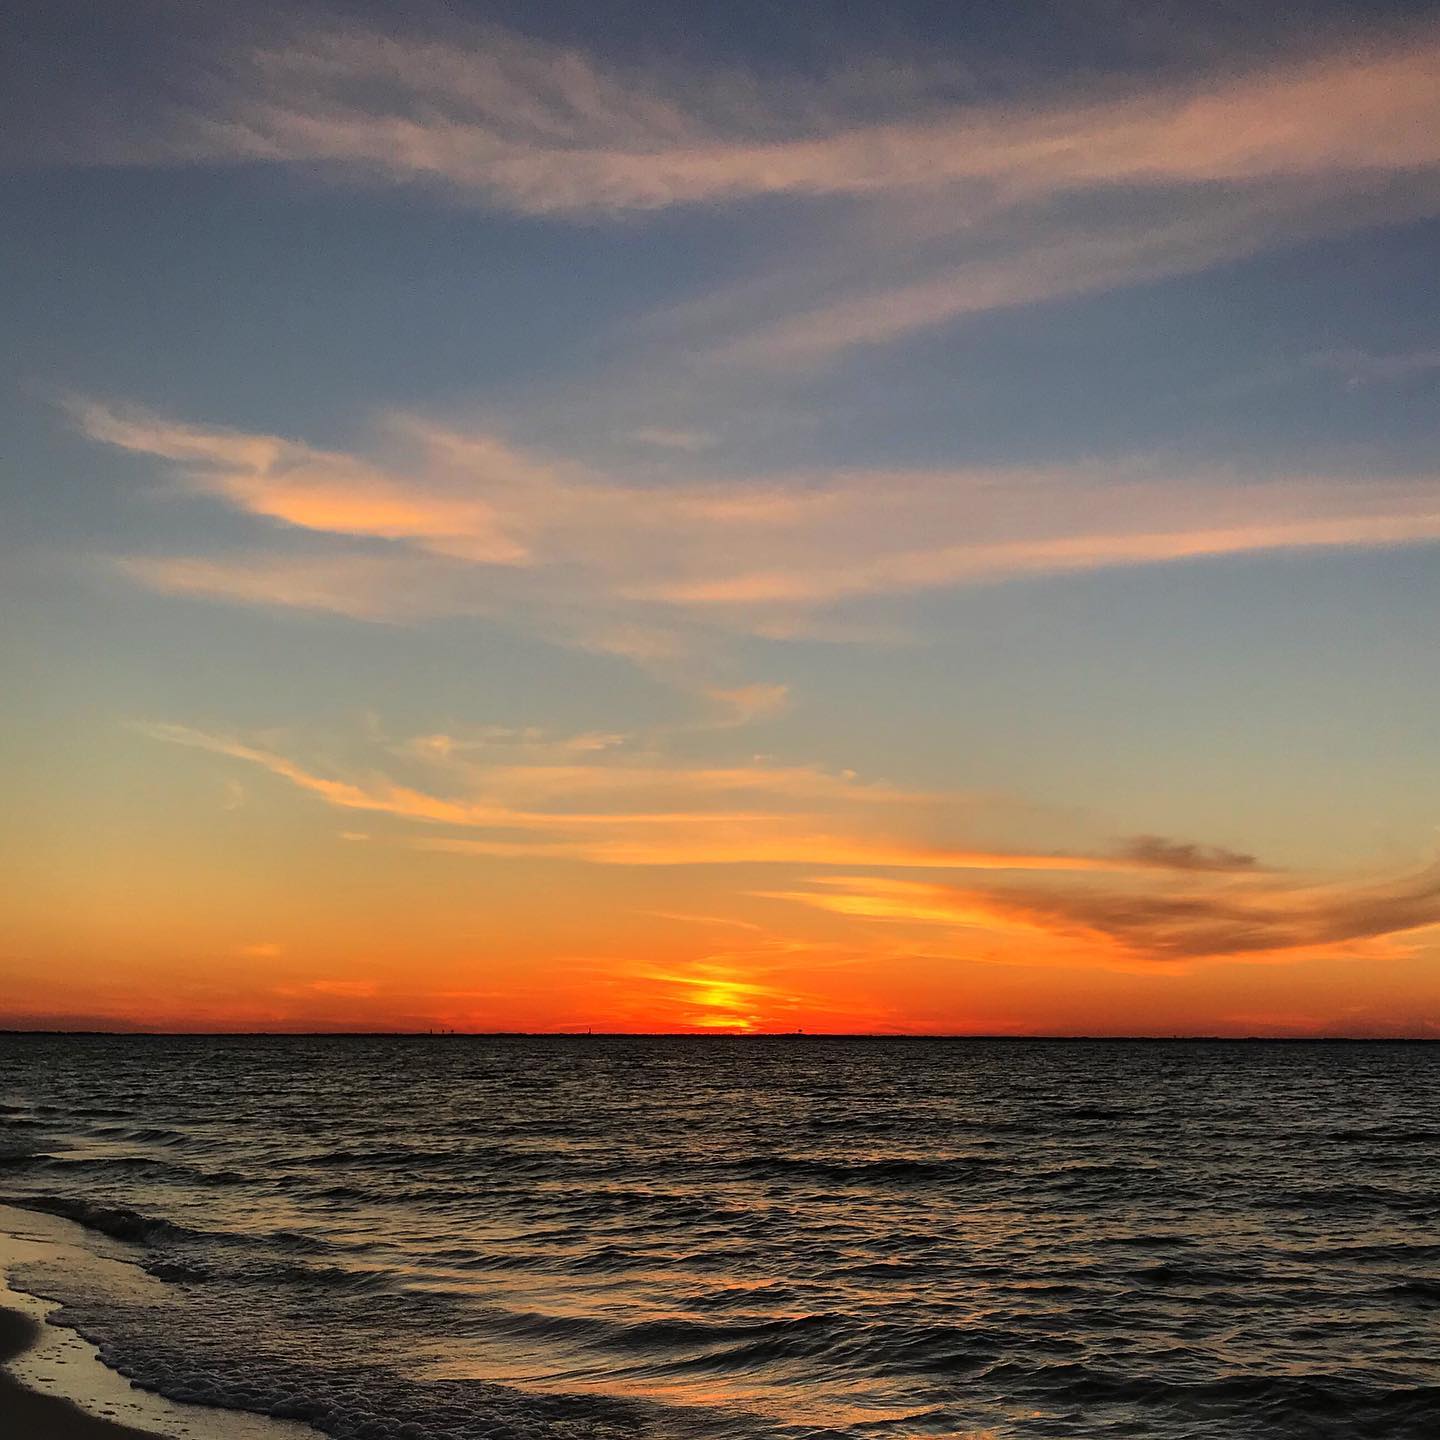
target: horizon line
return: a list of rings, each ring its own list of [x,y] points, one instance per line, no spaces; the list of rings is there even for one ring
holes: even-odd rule
[[[1056,1043],[1269,1043],[1426,1044],[1440,1043],[1440,1034],[1380,1035],[1333,1033],[1294,1035],[1187,1033],[1162,1034],[1048,1033],[1021,1034],[998,1032],[739,1031],[511,1030],[398,1029],[388,1030],[214,1030],[149,1028],[121,1029],[0,1026],[0,1038],[16,1037],[157,1039],[162,1038],[213,1039],[518,1039],[583,1040],[587,1039],[802,1040],[994,1041]]]

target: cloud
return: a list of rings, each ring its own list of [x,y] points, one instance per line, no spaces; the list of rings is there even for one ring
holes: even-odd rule
[[[749,310],[723,295],[709,308],[739,322],[741,334],[708,334],[731,359],[789,363],[896,338],[970,313],[1188,273],[1279,245],[1440,210],[1440,32],[1429,26],[1375,43],[1251,64],[1092,84],[1088,91],[1016,90],[998,101],[931,60],[880,66],[853,59],[826,77],[698,71],[677,64],[621,65],[488,26],[431,33],[294,26],[244,50],[215,54],[191,80],[190,97],[137,124],[90,125],[83,159],[158,164],[232,162],[306,167],[368,183],[426,185],[509,212],[585,221],[687,207],[729,211],[757,200],[826,205],[824,225],[787,229],[782,302]],[[368,498],[375,525],[435,524],[395,509],[381,492]],[[636,438],[686,450],[693,436],[658,428]]]
[[[642,210],[768,196],[892,195],[898,191],[991,186],[1010,196],[1087,187],[1261,180],[1318,173],[1403,170],[1440,163],[1440,106],[1432,83],[1440,43],[1430,32],[1391,47],[1293,60],[1247,73],[1203,75],[1096,97],[1031,95],[1022,103],[954,105],[942,97],[951,77],[941,69],[890,67],[889,114],[858,121],[855,79],[842,71],[815,85],[791,77],[768,84],[749,75],[619,67],[491,27],[446,39],[351,29],[300,31],[221,62],[231,73],[149,152],[154,157],[341,166],[362,175],[440,182],[527,213]]]
[[[1377,355],[1361,349],[1327,349],[1310,357],[1308,363],[1312,368],[1331,372],[1341,377],[1352,390],[1367,385],[1403,382],[1440,371],[1440,349],[1426,349],[1397,353]]]
[[[456,583],[456,576],[427,560],[419,564],[406,555],[282,553],[248,550],[220,556],[144,555],[121,557],[115,562],[120,573],[148,589],[163,594],[337,615],[375,623],[407,622],[446,615],[478,613],[478,602]]]
[[[733,725],[746,725],[757,719],[780,714],[788,708],[790,701],[789,686],[777,683],[757,683],[729,689],[712,687],[706,691],[707,697],[720,707],[726,718],[722,723]]]
[[[573,860],[605,865],[653,867],[708,865],[871,867],[885,869],[1100,871],[1129,867],[1103,857],[992,852],[828,832],[766,815],[737,818],[713,817],[707,821],[667,829],[660,823],[641,834],[592,834],[582,838],[547,840],[420,838],[410,842],[416,849],[486,858],[528,858]],[[611,829],[623,832],[619,821]]]
[[[1323,185],[1312,179],[1110,200],[1058,200],[1048,207],[1019,206],[959,224],[949,236],[929,234],[935,222],[919,226],[924,233],[908,244],[902,231],[880,264],[871,244],[862,240],[818,265],[778,268],[764,285],[747,284],[676,310],[664,320],[670,329],[702,331],[715,359],[771,369],[823,362],[855,347],[888,343],[968,316],[1133,286],[1200,272],[1270,249],[1375,225],[1404,221],[1440,211],[1440,178],[1425,172],[1382,185],[1352,189],[1353,174]]]
[[[1219,847],[1176,841],[1160,836],[1138,835],[1122,843],[1119,853],[1141,865],[1152,865],[1156,868],[1189,871],[1233,872],[1253,870],[1258,863],[1255,856]]]
[[[1333,885],[1149,896],[1101,891],[1090,895],[1032,894],[1003,900],[1035,918],[1048,918],[1063,926],[1078,926],[1106,935],[1134,954],[1179,959],[1326,950],[1358,942],[1380,940],[1440,924],[1440,867],[1431,867],[1415,875],[1377,885]]]
[[[168,463],[173,492],[215,499],[291,536],[265,551],[207,555],[139,555],[118,562],[133,579],[164,592],[402,621],[444,614],[487,615],[543,631],[548,637],[653,663],[683,652],[686,632],[707,628],[781,637],[809,632],[818,614],[844,601],[1049,576],[1275,551],[1427,544],[1440,540],[1440,483],[1434,476],[1353,479],[1302,475],[1239,477],[1230,472],[1125,463],[930,471],[846,470],[723,479],[674,476],[650,484],[623,480],[567,459],[527,454],[487,433],[466,433],[399,418],[390,427],[401,453],[382,460],[319,450],[278,437],[185,425],[90,404],[76,412],[91,437]],[[749,687],[713,695],[738,713],[779,703],[778,693]]]
[[[917,795],[804,766],[760,765],[718,767],[669,761],[653,753],[616,755],[608,746],[585,744],[594,737],[570,737],[551,744],[532,741],[520,757],[473,756],[473,747],[444,736],[426,736],[393,748],[393,756],[413,755],[426,762],[433,778],[455,793],[442,794],[394,779],[372,765],[363,777],[326,776],[271,748],[177,724],[145,723],[135,728],[152,739],[218,754],[262,768],[338,808],[371,811],[427,823],[549,832],[586,828],[743,824],[806,818],[812,805],[841,803],[870,809],[921,800]],[[574,800],[589,800],[595,808],[575,809]],[[558,800],[571,802],[567,809],[552,808]]]
[[[772,897],[851,917],[909,925],[940,926],[962,935],[1018,936],[1057,954],[1129,965],[1227,959],[1306,958],[1319,954],[1389,955],[1397,938],[1440,925],[1440,865],[1380,883],[1302,883],[1254,877],[1243,882],[1193,871],[1122,887],[1104,879],[1065,887],[1043,882],[980,888],[861,876],[817,878],[813,889],[775,892]]]
[[[518,564],[527,558],[524,544],[500,530],[492,503],[477,495],[414,483],[347,454],[327,452],[275,436],[176,424],[142,411],[124,411],[83,401],[74,408],[81,427],[91,438],[125,450],[176,463],[190,490],[216,496],[249,513],[303,530],[373,538],[414,540],[482,564]],[[494,441],[484,445],[472,440],[472,460],[486,471],[489,486],[533,483],[542,478],[531,465]]]
[[[845,566],[839,557],[805,568],[759,570],[661,586],[646,597],[693,606],[749,606],[824,603],[852,596],[902,593],[1013,579],[1293,549],[1369,548],[1440,541],[1440,509],[1423,482],[1414,504],[1404,504],[1404,513],[1360,513],[1323,517],[1302,513],[1279,516],[1269,522],[1205,525],[1179,530],[1105,532],[990,542],[982,541],[876,554]],[[1241,500],[1238,492],[1230,497],[1214,491],[1209,498],[1219,512]],[[1279,497],[1257,484],[1249,488],[1261,507]],[[1119,498],[1121,486],[1113,494],[1092,491],[1098,509]],[[1322,484],[1308,491],[1315,504],[1327,498]],[[1285,498],[1293,503],[1298,494],[1291,489]]]
[[[823,913],[846,926],[838,953],[1042,965],[1103,965],[1119,969],[1176,968],[1222,960],[1391,959],[1410,952],[1409,937],[1440,925],[1440,864],[1390,880],[1340,881],[1276,873],[1241,851],[1146,833],[1094,852],[988,848],[955,838],[982,815],[973,797],[901,788],[806,766],[772,762],[720,765],[670,755],[652,738],[488,727],[462,735],[429,734],[394,741],[373,727],[347,744],[332,736],[323,766],[283,752],[274,738],[259,742],[173,724],[138,726],[154,740],[200,750],[264,771],[329,807],[387,817],[401,826],[397,840],[414,850],[465,857],[630,867],[740,867],[775,870],[780,883],[751,896]],[[777,936],[765,928],[766,944],[815,942],[805,936]],[[359,744],[363,757],[340,759]]]
[[[645,445],[693,454],[709,449],[717,443],[716,437],[702,431],[644,427],[630,431],[630,438]]]
[[[1254,863],[1230,852],[1147,837],[1117,853],[1016,852],[936,840],[934,834],[963,824],[978,807],[970,797],[898,788],[808,766],[761,763],[726,766],[685,761],[612,737],[548,737],[526,731],[483,732],[468,738],[429,734],[383,748],[364,764],[325,772],[267,746],[173,724],[139,726],[152,739],[206,751],[258,767],[337,809],[377,814],[449,833],[420,835],[406,841],[416,849],[489,858],[530,858],[622,866],[825,866],[1084,875],[1238,868]],[[419,765],[424,778],[397,775],[393,770]]]

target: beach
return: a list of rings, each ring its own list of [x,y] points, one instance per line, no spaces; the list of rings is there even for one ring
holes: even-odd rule
[[[89,1413],[68,1400],[29,1389],[11,1376],[7,1369],[0,1369],[0,1410],[10,1418],[10,1431],[19,1440],[135,1440],[142,1436],[153,1437],[157,1432],[141,1429]],[[0,1309],[0,1364],[4,1365],[34,1349],[43,1332],[39,1324],[20,1311]]]
[[[11,1284],[11,1273],[19,1266],[46,1264],[82,1269],[106,1263],[85,1246],[81,1228],[61,1219],[0,1204],[0,1416],[5,1416],[4,1440],[192,1440],[298,1440],[314,1433],[305,1427],[261,1417],[178,1403],[133,1387],[127,1379],[102,1363],[95,1348],[74,1332],[47,1319],[58,1307]]]

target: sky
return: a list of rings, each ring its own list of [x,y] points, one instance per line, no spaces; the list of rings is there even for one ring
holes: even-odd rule
[[[0,370],[0,1026],[118,1028],[1440,1036],[1440,7],[1430,4],[832,3],[246,4],[21,0],[0,24],[0,257],[6,278]]]

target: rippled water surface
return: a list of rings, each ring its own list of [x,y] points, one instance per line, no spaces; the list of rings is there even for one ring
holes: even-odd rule
[[[134,1379],[178,1397],[298,1416],[337,1437],[676,1436],[1440,1437],[1440,1046],[620,1038],[206,1039],[9,1037],[0,1043],[0,1198],[77,1220],[125,1283],[32,1264],[16,1280],[65,1304],[61,1315]]]

